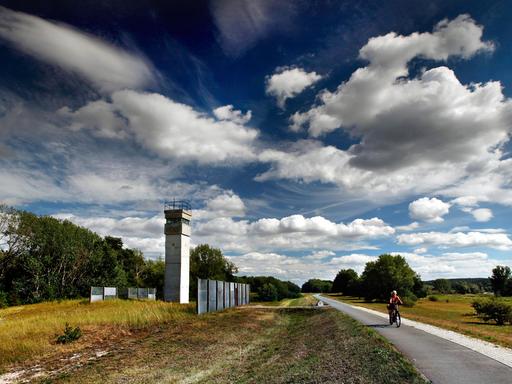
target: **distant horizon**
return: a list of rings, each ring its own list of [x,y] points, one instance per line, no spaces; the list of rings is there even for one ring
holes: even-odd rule
[[[501,0],[456,2],[397,0],[385,5],[375,1],[307,2],[279,1],[231,1],[93,3],[81,4],[0,0],[0,180],[0,203],[70,221],[103,235],[120,236],[127,247],[140,249],[149,260],[164,255],[163,202],[171,198],[192,201],[192,246],[204,243],[220,248],[240,269],[239,274],[271,276],[299,284],[311,278],[332,279],[340,269],[352,268],[361,274],[366,263],[383,254],[402,255],[423,280],[490,275],[495,265],[512,265],[512,165],[510,136],[512,132],[512,23],[512,3]]]

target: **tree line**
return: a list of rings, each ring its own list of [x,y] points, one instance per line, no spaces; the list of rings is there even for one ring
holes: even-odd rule
[[[165,263],[162,259],[156,260],[145,259],[141,251],[124,247],[121,239],[109,236],[102,237],[90,230],[76,225],[67,220],[61,220],[48,216],[38,216],[32,213],[0,205],[0,306],[25,304],[51,300],[88,297],[91,286],[142,287],[153,287],[157,289],[157,297],[162,299],[165,270]],[[222,254],[221,250],[202,244],[192,249],[190,256],[190,298],[195,299],[197,295],[197,277],[227,281],[238,281],[251,284],[254,300],[277,300],[300,295],[300,288],[291,282],[284,282],[272,277],[235,277],[239,269]]]
[[[360,276],[354,269],[341,269],[332,282],[326,280],[312,279],[303,284],[302,289],[303,292],[323,292],[342,293],[343,295],[363,297],[368,301],[378,300],[379,301],[386,301],[389,297],[391,290],[397,290],[403,301],[408,305],[413,305],[418,299],[427,295],[426,289],[419,275],[409,266],[404,257],[397,255],[384,254],[379,256],[377,260],[366,263],[365,269]]]
[[[87,229],[78,226],[67,220],[60,220],[47,216],[38,216],[32,213],[0,205],[0,306],[33,303],[49,300],[83,297],[89,296],[90,286],[161,286],[163,282],[163,269],[160,261],[145,260],[140,250],[124,248],[121,239],[109,236],[103,237]]]

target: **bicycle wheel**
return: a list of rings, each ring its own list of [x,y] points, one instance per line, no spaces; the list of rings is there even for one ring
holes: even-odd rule
[[[392,325],[394,321],[393,318],[393,314],[392,312],[389,316],[389,324]]]
[[[396,314],[396,318],[395,316],[396,322],[396,326],[397,328],[400,327],[401,323],[401,317],[399,312],[397,310]]]

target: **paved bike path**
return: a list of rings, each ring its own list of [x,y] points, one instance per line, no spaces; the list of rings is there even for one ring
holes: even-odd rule
[[[442,338],[403,324],[399,329],[394,326],[390,326],[386,319],[332,299],[326,298],[319,295],[314,295],[318,299],[364,324],[373,328],[386,338],[416,366],[419,371],[435,384],[512,384],[512,368],[470,349]]]

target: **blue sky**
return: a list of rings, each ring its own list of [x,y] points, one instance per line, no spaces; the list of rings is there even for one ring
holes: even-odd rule
[[[510,155],[512,64],[512,5],[505,1],[382,1],[228,1],[205,2],[81,2],[79,7],[67,1],[0,1],[0,202],[71,221],[101,233],[121,236],[127,246],[141,249],[147,257],[159,257],[163,251],[163,200],[175,198],[190,199],[194,207],[192,244],[207,243],[221,248],[239,266],[241,274],[269,274],[300,283],[311,277],[332,278],[340,268],[361,269],[381,253],[401,253],[425,279],[444,277],[486,277],[496,264],[512,264],[510,230],[512,161]]]

